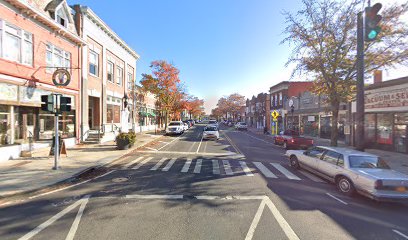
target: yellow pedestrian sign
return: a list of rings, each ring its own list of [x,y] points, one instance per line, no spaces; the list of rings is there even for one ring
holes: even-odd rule
[[[275,109],[271,114],[274,119],[278,119],[276,118],[280,115],[279,114]]]

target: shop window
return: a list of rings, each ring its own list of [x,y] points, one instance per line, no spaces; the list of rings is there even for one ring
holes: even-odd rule
[[[0,146],[6,144],[7,142],[7,137],[9,126],[9,117],[8,106],[4,105],[0,105]]]
[[[389,145],[393,143],[392,138],[393,115],[391,114],[377,114],[377,143],[380,144],[384,144]]]
[[[113,119],[113,105],[108,104],[107,107],[107,123],[112,123]]]
[[[54,135],[54,115],[47,112],[41,111],[40,110],[39,117],[40,128],[39,131],[39,139],[52,139],[52,138]]]
[[[68,112],[64,112],[60,117],[59,126],[59,130],[61,134],[62,138],[68,138],[75,137],[75,111],[72,111]]]
[[[373,143],[375,142],[376,134],[376,115],[374,114],[365,114],[365,128],[364,132],[365,136],[365,141],[368,143]]]
[[[395,121],[394,119],[395,124],[403,124],[408,125],[408,113],[396,113],[394,117]]]

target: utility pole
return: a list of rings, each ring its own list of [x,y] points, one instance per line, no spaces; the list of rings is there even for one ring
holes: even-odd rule
[[[357,150],[364,151],[364,110],[365,112],[364,103],[364,32],[363,25],[364,27],[363,20],[364,22],[363,16],[363,12],[359,12],[357,19],[357,81],[356,85],[357,89],[356,104],[356,129],[355,133],[356,147]]]

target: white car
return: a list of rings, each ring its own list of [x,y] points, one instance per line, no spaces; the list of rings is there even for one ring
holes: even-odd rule
[[[218,129],[218,122],[217,121],[212,119],[213,120],[209,120],[209,125],[216,125]]]
[[[181,134],[186,130],[184,130],[185,128],[184,123],[181,121],[171,121],[168,125],[168,126],[166,130],[166,135]]]
[[[213,125],[209,125],[205,127],[203,133],[203,140],[207,140],[211,139],[218,140],[219,138],[219,132],[217,126]]]
[[[189,127],[187,123],[183,123],[184,128],[184,132],[185,131],[189,129]]]

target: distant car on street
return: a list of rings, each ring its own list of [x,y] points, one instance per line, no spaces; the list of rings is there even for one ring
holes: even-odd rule
[[[214,120],[213,119],[209,120],[209,123],[207,124],[212,125],[216,125],[218,128],[218,124],[217,120]]]
[[[235,129],[238,130],[247,130],[247,124],[244,122],[237,122],[239,123],[235,124]]]
[[[379,157],[375,155],[346,148],[334,147],[328,147],[316,146],[305,151],[299,150],[290,150],[286,151],[286,155],[289,159],[290,165],[296,169],[303,168],[320,176],[336,184],[339,191],[346,195],[351,195],[356,192],[373,199],[381,201],[400,200],[408,201],[408,175],[393,170]]]
[[[167,129],[166,130],[166,135],[182,134],[185,130],[184,123],[181,121],[171,121],[168,125]]]
[[[297,131],[291,130],[285,130],[285,131],[274,137],[274,144],[283,146],[286,149],[307,149],[313,146],[314,142],[313,143],[313,139],[302,137],[301,138],[299,134]]]
[[[211,139],[218,140],[219,138],[219,134],[218,127],[214,125],[209,125],[205,127],[203,131],[203,140],[207,140]]]

